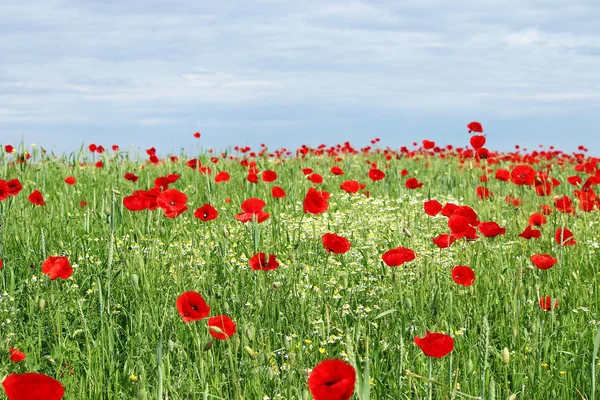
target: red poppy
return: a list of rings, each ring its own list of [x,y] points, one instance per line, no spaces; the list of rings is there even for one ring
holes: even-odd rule
[[[274,171],[270,170],[266,170],[262,172],[261,176],[263,181],[266,182],[272,182],[276,180],[277,178],[277,173]]]
[[[474,132],[479,133],[483,133],[483,129],[481,123],[475,121],[468,123],[467,128],[469,129],[469,133]]]
[[[424,209],[427,214],[431,216],[435,216],[442,211],[442,206],[440,202],[434,199],[433,200],[425,201],[424,204]]]
[[[470,142],[471,146],[475,149],[479,149],[483,147],[486,141],[486,140],[485,136],[481,135],[475,135],[470,138]]]
[[[511,173],[512,182],[517,185],[521,186],[522,185],[533,185],[535,181],[536,177],[536,171],[531,167],[527,165],[520,165],[515,167]]]
[[[447,202],[443,207],[441,211],[441,213],[443,216],[450,217],[459,206],[455,204]]]
[[[484,200],[489,199],[492,195],[492,193],[486,188],[482,186],[477,186],[476,188],[476,192],[478,197],[480,200]]]
[[[100,161],[96,162],[95,165],[96,168],[103,168],[103,163],[101,159]]]
[[[559,303],[557,299],[555,299],[554,306],[552,307],[551,297],[549,296],[544,296],[546,297],[541,297],[539,300],[539,305],[542,310],[547,311],[552,311],[550,310],[555,309],[558,307]]]
[[[114,152],[119,151],[119,146],[117,145],[112,145],[111,147]]]
[[[42,267],[42,273],[49,276],[50,280],[54,280],[58,278],[65,279],[69,278],[73,274],[73,269],[69,262],[67,257],[63,256],[50,256],[43,262]]]
[[[126,173],[124,176],[125,179],[133,182],[137,182],[139,178],[139,177],[132,173]]]
[[[582,182],[582,178],[578,176],[571,176],[567,178],[567,180],[571,185],[576,186],[580,185]]]
[[[70,176],[66,178],[65,178],[64,182],[69,185],[74,185],[76,183],[76,179],[74,177]]]
[[[331,173],[337,176],[339,175],[343,175],[344,173],[344,172],[341,168],[337,166],[332,166],[330,170]]]
[[[437,245],[440,248],[445,248],[449,247],[454,243],[455,239],[454,235],[450,234],[442,234],[434,238],[432,238],[433,243]]]
[[[97,148],[98,147],[94,144],[90,144],[88,147],[89,151],[93,153],[96,152]]]
[[[200,132],[195,132],[193,135],[193,137],[199,139],[201,136]]]
[[[484,236],[489,237],[494,237],[498,235],[504,234],[506,233],[506,229],[502,227],[501,227],[495,222],[483,222],[478,225],[479,230]]]
[[[495,171],[495,178],[496,180],[505,181],[509,181],[511,176],[511,172],[505,169],[500,168]]]
[[[550,205],[544,204],[541,206],[540,206],[542,214],[546,215],[550,215],[553,211],[553,209]]]
[[[328,200],[329,194],[324,191],[319,191],[311,187],[308,191],[305,197],[303,204],[304,213],[308,212],[315,215],[323,213],[327,211],[328,207]]]
[[[0,269],[4,268],[3,267],[3,261],[0,257]]]
[[[244,201],[241,205],[241,207],[244,212],[239,214],[236,214],[236,218],[240,221],[244,223],[248,222],[254,219],[259,223],[262,223],[270,217],[270,215],[262,210],[266,204],[263,200],[256,198],[251,198]]]
[[[254,255],[249,261],[249,265],[252,270],[274,270],[278,268],[279,264],[277,260],[275,255],[270,254],[267,261],[266,255],[263,251]]]
[[[307,176],[308,181],[309,179],[312,183],[316,184],[320,184],[323,182],[323,178],[320,174],[316,173],[314,173]]]
[[[225,171],[221,171],[215,175],[215,182],[217,183],[222,182],[226,182],[230,180],[230,175],[229,173]]]
[[[472,236],[473,232],[474,232],[474,228],[471,224],[469,218],[461,215],[456,214],[452,214],[448,220],[448,226],[453,234],[457,239],[461,238],[465,236]]]
[[[556,241],[559,245],[566,246],[571,246],[576,244],[577,242],[573,239],[573,234],[569,229],[565,228],[559,228],[556,230],[555,237]]]
[[[509,194],[505,197],[505,201],[509,203],[515,207],[517,207],[523,204],[523,200],[515,197]]]
[[[278,186],[274,186],[271,191],[272,197],[277,198],[282,198],[286,197],[286,193],[285,192],[282,188]]]
[[[30,372],[22,374],[12,374],[6,377],[2,382],[5,393],[9,400],[34,400],[38,399],[49,400],[59,400],[63,398],[65,390],[60,382],[46,375]]]
[[[457,266],[452,269],[452,277],[455,282],[460,285],[465,286],[471,286],[475,280],[475,276],[473,271],[470,267],[466,266]]]
[[[574,210],[572,206],[572,200],[567,196],[562,196],[562,197],[555,199],[554,203],[556,208],[559,212],[570,214],[571,214],[575,211]]]
[[[87,202],[83,200],[81,200],[79,204],[80,204],[80,208],[81,206],[82,208],[86,206],[87,206]]]
[[[236,326],[234,322],[228,316],[224,315],[220,315],[213,317],[208,320],[209,333],[215,338],[221,340],[226,340],[230,338],[236,331]]]
[[[342,236],[332,233],[327,233],[322,236],[322,241],[324,246],[327,253],[343,254],[350,250],[351,246],[350,242]]]
[[[405,183],[405,187],[409,189],[414,189],[421,188],[423,185],[423,183],[417,182],[419,181],[415,178],[408,178]]]
[[[538,230],[534,229],[529,225],[528,225],[523,232],[518,235],[518,236],[526,239],[539,238],[541,237],[541,232]]]
[[[8,195],[13,196],[15,196],[22,191],[22,186],[19,180],[17,179],[13,179],[6,182],[6,184],[8,188]]]
[[[401,247],[389,250],[382,255],[382,259],[386,265],[391,266],[399,266],[407,262],[414,260],[416,256],[413,250],[407,248]]]
[[[434,148],[435,144],[435,142],[434,141],[424,140],[422,141],[424,149],[430,149]]]
[[[378,181],[384,179],[386,175],[384,172],[376,168],[373,168],[369,170],[368,174],[369,178],[373,181]]]
[[[313,169],[311,168],[302,168],[302,173],[305,175],[311,175],[309,174],[313,173]]]
[[[184,322],[188,322],[197,321],[208,317],[210,310],[210,306],[208,306],[203,298],[199,293],[192,291],[188,291],[179,296],[175,303],[179,314],[182,318]]]
[[[214,207],[209,204],[204,204],[203,206],[199,208],[194,212],[194,216],[199,219],[203,221],[208,221],[216,219],[218,216],[218,212]]]
[[[2,201],[9,197],[9,189],[6,181],[4,180],[0,180],[0,201]]]
[[[139,211],[147,209],[150,207],[151,199],[146,194],[148,192],[140,190],[135,192],[131,195],[127,196],[123,199],[123,203],[126,208],[131,211]]]
[[[530,257],[530,258],[532,262],[538,269],[545,270],[550,268],[554,265],[555,265],[558,260],[557,258],[553,258],[551,255],[547,254],[535,254]]]
[[[529,218],[528,223],[529,221],[529,225],[534,226],[541,226],[547,223],[546,219],[544,215],[540,213],[533,213]]]
[[[157,198],[157,205],[163,209],[164,215],[170,218],[174,218],[184,212],[188,209],[186,203],[188,199],[186,194],[175,189],[170,189],[160,193]]]
[[[441,358],[450,353],[454,347],[454,341],[451,336],[440,333],[430,333],[427,329],[426,334],[423,338],[415,337],[414,341],[421,349],[425,355],[436,358]]]
[[[14,149],[15,148],[11,145],[5,145],[5,152],[8,153],[12,153]]]
[[[356,193],[360,190],[364,189],[367,185],[361,184],[355,180],[346,180],[348,181],[344,181],[340,186],[340,190],[341,189],[348,193]]]
[[[46,203],[41,193],[37,190],[33,191],[28,197],[28,199],[32,204],[40,206],[44,206]]]
[[[20,350],[9,347],[9,350],[10,360],[14,362],[19,362],[25,359],[26,357],[26,355],[22,352]]]
[[[329,359],[321,362],[312,370],[308,379],[308,385],[311,393],[314,400],[349,400],[352,396],[354,392],[356,380],[356,372],[353,366],[342,360],[338,359]]]

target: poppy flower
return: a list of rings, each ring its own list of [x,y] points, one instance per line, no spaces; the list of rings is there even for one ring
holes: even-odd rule
[[[73,269],[69,262],[67,257],[63,256],[50,256],[43,262],[42,267],[42,273],[49,275],[50,280],[54,280],[58,278],[65,279],[69,278],[73,274]]]
[[[567,196],[563,196],[554,200],[556,210],[563,213],[571,214],[575,211],[574,210],[572,206],[572,200]]]
[[[5,152],[8,153],[12,153],[14,149],[15,148],[11,145],[5,145]]]
[[[576,244],[577,242],[573,239],[573,234],[569,229],[565,228],[559,228],[556,230],[555,237],[556,241],[559,245],[566,246],[571,246]]]
[[[480,200],[484,200],[489,199],[492,195],[492,194],[489,189],[486,188],[482,186],[477,186],[476,189],[476,193],[478,197]]]
[[[28,197],[28,199],[32,204],[40,206],[44,206],[46,203],[41,193],[37,190],[33,191]]]
[[[479,223],[478,216],[477,214],[471,207],[467,206],[459,206],[454,209],[452,215],[458,215],[467,218],[469,224],[473,226],[477,226]]]
[[[9,347],[9,354],[11,361],[15,362],[19,362],[25,359],[26,357],[26,355],[22,352],[20,350]]]
[[[230,338],[236,331],[236,326],[234,322],[228,316],[224,315],[220,315],[213,317],[208,320],[209,333],[215,338],[221,340],[226,340]]]
[[[200,132],[195,132],[193,135],[193,137],[199,139],[201,136]]]
[[[469,286],[473,284],[475,280],[475,276],[473,271],[470,267],[466,266],[457,266],[452,269],[452,277],[455,282],[460,285],[465,286]]]
[[[447,202],[443,207],[441,211],[441,214],[446,217],[450,217],[459,206],[455,204]]]
[[[248,181],[255,184],[258,183],[258,175],[255,173],[248,173],[247,178]]]
[[[509,181],[511,176],[511,172],[505,169],[500,168],[495,171],[495,178],[496,180],[505,181]]]
[[[506,229],[502,227],[501,227],[495,222],[483,222],[478,225],[479,230],[484,236],[489,237],[494,237],[498,235],[504,234],[506,233]]]
[[[0,269],[4,268],[3,267],[3,261],[0,257]]]
[[[322,236],[322,241],[324,246],[327,253],[343,254],[350,250],[351,246],[350,242],[342,236],[332,233],[327,233]]]
[[[264,182],[272,182],[276,180],[277,178],[277,173],[274,171],[270,170],[266,170],[262,172],[261,177]]]
[[[450,234],[440,234],[439,236],[432,238],[433,243],[437,245],[440,248],[445,248],[449,247],[453,244],[456,239],[455,239],[454,235]]]
[[[423,140],[423,148],[426,149],[430,149],[434,148],[435,144],[435,141]]]
[[[321,362],[312,370],[308,379],[308,385],[311,393],[314,400],[349,400],[352,396],[354,392],[356,380],[356,372],[353,366],[343,360],[337,359],[329,359]]]
[[[382,255],[382,259],[386,265],[391,266],[399,266],[406,262],[409,262],[415,259],[416,256],[413,250],[407,248],[401,247],[389,250]]]
[[[415,337],[413,342],[419,346],[425,355],[436,358],[441,358],[450,353],[454,347],[454,341],[451,336],[440,333],[432,333],[427,330],[426,334],[423,338]]]
[[[98,147],[94,144],[90,144],[88,147],[89,151],[93,153],[96,152],[97,148]]]
[[[97,168],[103,168],[103,161],[101,160],[97,162],[96,161],[95,166]]]
[[[311,175],[309,174],[313,173],[313,169],[311,168],[302,168],[302,173],[305,175]]]
[[[376,168],[373,168],[369,170],[368,174],[369,178],[373,181],[378,181],[384,179],[386,175],[384,172]]]
[[[208,306],[203,298],[199,293],[192,291],[188,291],[179,296],[175,303],[179,314],[182,318],[184,322],[188,322],[197,321],[208,317],[210,310],[210,306]]]
[[[405,187],[409,189],[414,189],[421,188],[423,185],[423,183],[417,182],[419,181],[415,178],[409,178],[405,183]]]
[[[543,204],[540,208],[543,215],[549,215],[553,212],[553,208],[549,205],[545,204]]]
[[[65,178],[64,182],[69,185],[74,185],[76,183],[76,179],[74,177],[70,176],[66,178]]]
[[[481,135],[475,135],[470,138],[470,143],[473,148],[477,150],[478,149],[483,147],[486,141],[486,140],[485,136]]]
[[[518,236],[526,239],[539,238],[541,237],[541,232],[538,230],[534,229],[529,225],[528,225],[523,232],[518,235]]]
[[[440,202],[434,199],[433,200],[425,201],[424,204],[424,209],[426,213],[427,214],[431,216],[435,216],[442,211],[442,206]]]
[[[530,258],[532,262],[537,268],[541,270],[545,270],[550,268],[554,265],[555,265],[558,260],[557,258],[553,258],[551,255],[547,254],[535,254],[530,257]]]
[[[119,151],[119,146],[117,145],[112,145],[111,147],[114,152]]]
[[[338,166],[332,166],[330,170],[331,173],[337,176],[345,174],[344,173],[344,171]]]
[[[282,188],[278,186],[274,186],[271,191],[271,193],[272,197],[277,198],[282,198],[286,197],[286,193],[285,192]]]
[[[468,134],[469,133],[474,132],[479,133],[483,133],[483,129],[481,123],[477,122],[478,121],[473,121],[468,124],[467,127],[469,130]]]
[[[81,206],[82,208],[86,206],[87,206],[87,202],[85,200],[81,200],[79,204],[80,204],[80,208]]]
[[[6,181],[4,180],[0,180],[0,201],[2,201],[9,197],[9,189]]]
[[[554,306],[552,307],[551,297],[549,296],[544,296],[546,297],[541,297],[539,300],[539,305],[542,310],[547,311],[552,311],[550,310],[555,309],[558,307],[559,303],[557,299],[555,299]]]
[[[244,212],[239,214],[236,214],[236,218],[241,222],[245,223],[250,221],[254,219],[259,223],[263,222],[270,217],[270,214],[262,211],[266,204],[263,200],[256,198],[251,198],[244,201],[241,205],[241,207]]]
[[[346,192],[351,194],[356,193],[360,190],[364,189],[367,185],[361,184],[355,180],[346,180],[348,181],[344,181],[340,186],[340,189],[344,190]]]
[[[264,271],[277,269],[279,265],[275,255],[270,254],[267,261],[266,255],[263,251],[254,255],[249,261],[249,265],[252,270],[264,270]]]
[[[546,219],[544,215],[540,213],[533,213],[529,218],[528,222],[530,226],[541,226],[547,223]]]
[[[531,167],[527,165],[520,165],[515,167],[511,173],[511,178],[513,183],[520,186],[523,185],[533,185],[535,181],[536,177],[536,171]]]
[[[505,197],[505,201],[515,207],[521,206],[523,204],[523,200],[515,197],[510,194]]]
[[[19,193],[20,193],[22,189],[22,185],[18,179],[13,179],[6,182],[6,184],[8,188],[8,195],[11,196],[15,196]]]
[[[326,191],[319,191],[311,187],[308,191],[305,197],[303,204],[304,213],[308,212],[315,215],[323,213],[327,211],[328,207],[328,203],[327,199],[329,195]]]
[[[136,191],[131,195],[123,198],[123,204],[128,210],[133,211],[139,211],[147,209],[150,207],[151,199],[147,196],[145,191]]]
[[[452,233],[457,239],[465,236],[471,231],[475,229],[471,226],[470,219],[464,216],[456,214],[452,214],[449,218],[447,223]]]
[[[320,184],[323,182],[323,178],[320,174],[316,173],[313,173],[307,176],[308,181],[309,179],[312,183],[316,184]]]
[[[125,179],[130,181],[134,182],[134,183],[138,181],[139,177],[132,173],[126,173],[124,176]]]
[[[199,208],[194,212],[194,216],[199,219],[203,221],[208,221],[216,219],[218,216],[218,212],[214,207],[209,204],[204,204],[203,206]]]
[[[12,374],[7,376],[2,382],[5,393],[9,400],[33,400],[37,399],[52,400],[59,400],[63,398],[65,390],[61,383],[53,378],[46,375],[30,372],[22,374]]]
[[[571,176],[567,178],[567,180],[571,185],[576,186],[580,185],[582,182],[582,178],[578,176]]]
[[[175,189],[170,189],[160,193],[157,198],[157,205],[163,209],[164,215],[170,218],[174,218],[184,212],[188,209],[186,203],[188,199],[186,194]]]
[[[226,182],[230,180],[230,175],[229,173],[225,171],[221,171],[215,175],[215,182],[218,183],[222,182]]]

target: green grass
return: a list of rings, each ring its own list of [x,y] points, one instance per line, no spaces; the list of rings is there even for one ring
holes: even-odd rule
[[[358,368],[361,399],[428,399],[486,398],[553,399],[592,398],[596,377],[600,296],[598,287],[600,234],[597,211],[570,216],[555,211],[542,228],[542,238],[528,241],[517,236],[527,225],[527,218],[543,204],[553,204],[553,197],[537,197],[532,189],[490,179],[486,185],[495,196],[490,200],[478,201],[475,190],[483,170],[470,161],[459,171],[458,159],[427,157],[428,167],[422,157],[385,160],[383,154],[345,155],[339,164],[346,174],[337,177],[328,172],[335,160],[322,156],[287,160],[279,166],[267,158],[256,158],[258,170],[274,169],[280,177],[273,183],[248,183],[245,169],[232,160],[212,164],[207,153],[198,157],[214,171],[209,177],[185,166],[186,157],[155,166],[132,160],[127,154],[103,155],[105,167],[98,170],[82,152],[59,158],[49,158],[25,165],[10,165],[7,154],[0,165],[0,179],[19,179],[25,188],[19,195],[0,202],[3,225],[0,253],[5,265],[0,274],[0,376],[34,370],[58,379],[66,388],[66,399],[308,399],[307,372],[326,357],[352,360]],[[474,207],[481,221],[495,221],[507,229],[507,235],[467,242],[460,240],[448,249],[437,249],[430,238],[447,231],[446,218],[426,216],[422,202],[431,198]],[[170,173],[182,175],[172,187],[187,193],[189,210],[175,219],[164,218],[161,210],[129,212],[121,200],[136,189],[150,189],[154,178]],[[205,320],[184,324],[174,305],[179,293],[192,290],[200,293],[211,307],[211,315],[227,314],[237,323],[237,333],[228,341],[211,340]],[[300,170],[309,166],[326,178],[319,188],[332,193],[328,212],[319,216],[302,213],[302,200],[311,184]],[[454,351],[442,359],[429,360],[413,342],[414,336],[423,336],[426,330],[451,334],[456,341]],[[271,217],[263,224],[241,224],[235,217],[243,200],[254,196],[264,199]],[[50,255],[66,255],[76,267],[71,279],[51,281],[41,273],[41,263]],[[331,231],[349,239],[353,248],[344,255],[326,254],[320,236]],[[417,259],[400,267],[387,267],[380,255],[397,246],[412,248]],[[248,260],[257,251],[276,254],[282,266],[270,272],[250,270]],[[572,166],[545,160],[534,169],[553,162],[553,176],[563,182],[554,193],[574,196],[566,177],[575,174]],[[454,283],[449,272],[456,265],[469,265],[476,273],[475,285],[465,288]],[[560,262],[545,272],[534,267],[528,258],[531,254],[550,253]],[[572,230],[578,245],[562,248],[556,245],[553,232],[563,225]],[[370,196],[345,194],[338,186],[348,178],[367,184]],[[204,223],[194,218],[193,211],[207,202],[219,209],[218,219]],[[407,190],[400,172],[404,168],[426,185],[421,189]],[[378,164],[388,177],[378,182],[369,181],[367,159]],[[552,312],[541,311],[537,301],[543,294],[559,300],[560,306]],[[48,203],[41,208],[30,204],[26,197],[37,188]],[[13,364],[8,357],[9,345],[27,354],[25,361]],[[224,169],[233,176],[230,182],[214,184],[213,175]],[[288,193],[285,199],[271,199],[271,186],[279,185]],[[517,209],[503,200],[510,193],[525,200]],[[141,176],[136,185],[122,178],[126,171]],[[73,187],[62,182],[69,175],[78,179]],[[502,348],[509,348],[510,360],[503,363]]]

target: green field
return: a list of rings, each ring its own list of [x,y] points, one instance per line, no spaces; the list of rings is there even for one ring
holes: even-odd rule
[[[395,150],[314,151],[303,157],[285,157],[233,152],[234,159],[214,153],[177,154],[176,162],[163,154],[156,166],[145,155],[111,151],[93,155],[86,149],[58,157],[30,147],[32,159],[18,162],[25,149],[22,144],[14,152],[0,155],[0,181],[19,180],[24,190],[0,201],[0,286],[0,379],[13,373],[36,372],[52,376],[65,387],[65,399],[311,399],[306,377],[319,362],[332,358],[347,360],[357,370],[357,389],[353,399],[593,399],[597,389],[600,312],[600,234],[597,204],[589,211],[582,210],[569,176],[598,177],[597,159],[584,154],[570,156],[557,152],[495,154],[481,160],[454,150],[400,152]],[[448,248],[438,248],[431,238],[449,232],[448,217],[426,215],[423,203],[430,199],[473,207],[480,222],[494,221],[506,229],[506,234],[474,240],[458,239]],[[152,189],[156,178],[170,174],[181,175],[169,188],[186,193],[188,210],[171,219],[160,209],[130,212],[122,201],[136,190]],[[176,306],[177,298],[186,291],[199,292],[211,308],[209,316],[228,315],[238,327],[227,341],[211,337],[206,319],[185,323]],[[537,195],[535,187],[494,179],[497,168],[509,170],[524,163],[560,182],[548,195]],[[413,341],[428,331],[449,334],[454,338],[454,351],[440,359],[427,357]],[[48,256],[66,256],[74,269],[70,278],[51,280],[40,268]],[[238,221],[243,200],[261,198],[270,217],[262,223]],[[520,238],[530,218],[545,203],[553,208],[537,240]],[[326,213],[304,213],[303,202],[310,187],[330,192]],[[352,248],[345,254],[328,254],[320,237],[330,231],[349,239]],[[414,250],[417,258],[396,268],[384,264],[382,254],[400,246]],[[276,255],[280,266],[272,271],[252,270],[248,260],[258,252]],[[467,288],[452,281],[451,269],[462,264],[473,268],[475,283]],[[534,254],[549,254],[559,260],[550,270],[537,269],[529,258]],[[204,222],[194,216],[195,209],[210,203],[220,213],[216,219]],[[559,246],[554,233],[563,226],[574,232],[575,246]],[[559,212],[554,201],[563,194],[573,200],[573,212]],[[352,179],[367,186],[353,195],[340,189],[341,183]],[[258,183],[248,182],[249,168],[240,160],[255,161]],[[558,299],[557,309],[541,310],[539,298]],[[321,184],[311,182],[301,169],[310,168],[324,178]],[[9,359],[9,347],[26,353],[26,359],[17,363]],[[27,198],[36,189],[42,194],[46,205],[33,205]],[[368,175],[373,162],[386,176],[373,182]],[[260,176],[265,169],[277,172],[275,182],[263,182]],[[488,200],[480,200],[475,187],[484,185],[492,194]],[[424,186],[409,190],[404,182],[414,177]],[[215,183],[215,174],[227,170],[230,181]],[[282,187],[285,198],[272,198],[272,186]],[[136,183],[123,178],[127,172],[140,176]],[[186,164],[192,157],[200,161],[194,170]],[[517,206],[506,201],[508,195],[523,201]],[[342,168],[344,175],[331,174],[333,165]],[[63,182],[69,175],[76,179],[74,186]]]

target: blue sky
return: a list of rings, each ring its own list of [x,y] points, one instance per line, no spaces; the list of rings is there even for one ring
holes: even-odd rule
[[[371,138],[380,137],[382,146],[398,147],[427,138],[441,144],[467,145],[467,123],[476,119],[484,125],[490,149],[509,150],[515,143],[529,148],[544,144],[572,152],[581,143],[600,156],[600,24],[600,4],[595,0],[519,0],[455,1],[429,0],[377,1],[284,1],[264,0],[208,2],[204,1],[62,0],[0,1],[0,144],[33,143],[59,151],[76,150],[82,143],[119,144],[122,148],[155,146],[162,153],[198,144],[191,134],[200,130],[203,146],[217,149],[236,144],[256,147],[263,142],[271,147],[332,144],[348,140],[357,146],[366,146]]]

